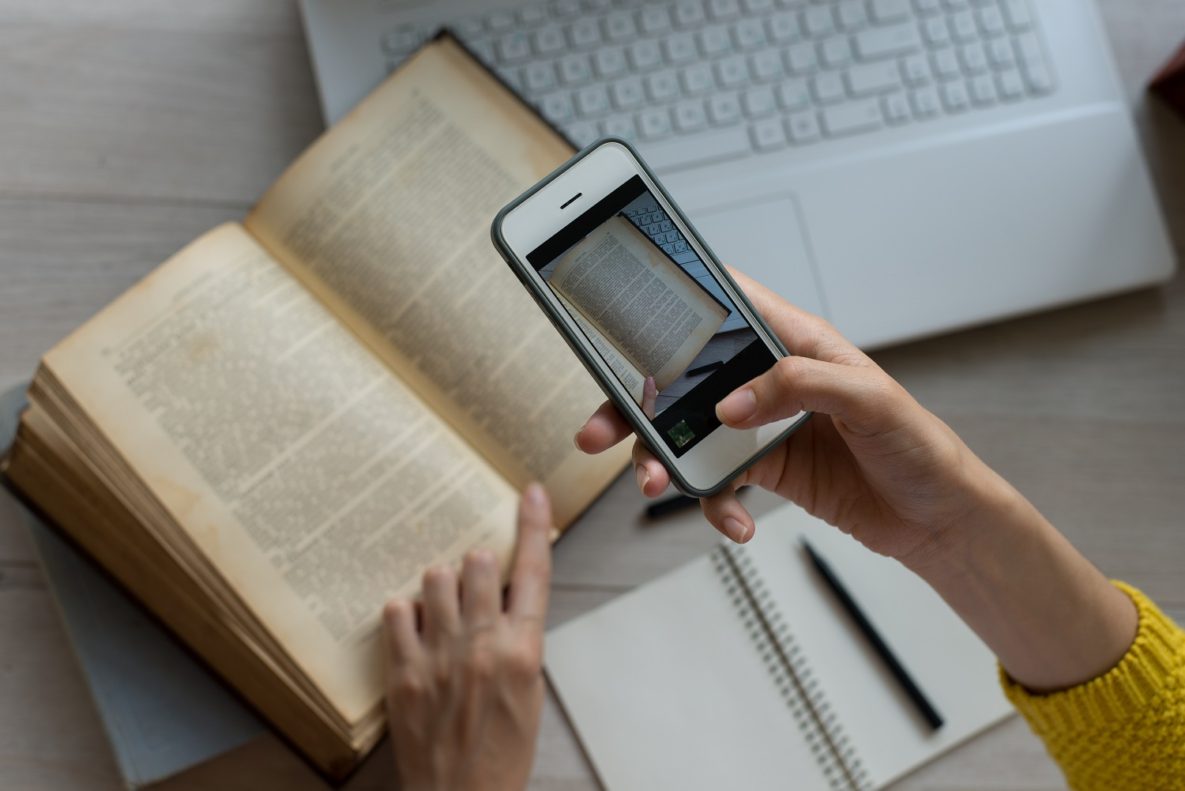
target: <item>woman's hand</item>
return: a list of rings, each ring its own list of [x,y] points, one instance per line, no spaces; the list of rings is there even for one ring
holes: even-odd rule
[[[701,502],[707,519],[733,541],[746,542],[754,533],[753,519],[736,497],[736,488],[753,483],[790,499],[812,514],[848,532],[875,551],[906,560],[924,555],[944,541],[950,528],[1010,488],[976,458],[944,423],[921,406],[895,381],[821,318],[805,313],[736,271],[732,273],[763,317],[794,356],[781,359],[772,369],[730,394],[717,405],[717,415],[728,427],[751,428],[808,411],[817,413],[789,439],[746,471],[725,491]],[[602,452],[628,436],[631,430],[614,407],[606,402],[576,435],[577,446],[590,453]],[[637,441],[633,451],[638,484],[644,494],[657,497],[671,481],[663,465]]]
[[[386,606],[383,616],[387,649],[387,705],[400,789],[411,791],[426,789],[523,789],[530,774],[543,697],[542,640],[550,577],[551,508],[541,485],[531,484],[520,503],[517,545],[505,607],[496,558],[488,549],[471,552],[464,560],[460,578],[447,566],[428,568],[422,581],[421,628],[417,629],[416,605],[409,600],[394,600]]]

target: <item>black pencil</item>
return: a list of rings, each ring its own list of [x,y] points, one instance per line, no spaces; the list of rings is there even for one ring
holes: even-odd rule
[[[670,514],[688,510],[699,505],[699,500],[682,494],[678,494],[665,499],[648,504],[645,510],[646,516],[651,519],[656,519]]]
[[[829,565],[810,545],[806,540],[802,539],[801,543],[812,564],[866,638],[922,716],[935,731],[944,724],[941,716],[900,662],[840,581]]]

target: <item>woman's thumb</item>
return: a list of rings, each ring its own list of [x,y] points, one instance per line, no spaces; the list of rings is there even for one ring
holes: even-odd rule
[[[721,422],[733,428],[752,428],[794,416],[801,412],[818,412],[841,418],[849,429],[858,433],[879,433],[895,411],[890,401],[892,380],[876,367],[842,365],[803,357],[792,356],[781,359],[767,371],[734,391],[716,405],[716,413]]]

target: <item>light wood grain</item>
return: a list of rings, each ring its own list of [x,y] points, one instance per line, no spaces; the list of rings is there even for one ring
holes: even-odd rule
[[[0,389],[27,379],[41,353],[188,240],[222,220],[238,218],[322,126],[295,6],[273,0],[204,0],[198,4],[152,0],[0,0]],[[1170,285],[883,351],[877,359],[1033,499],[1106,573],[1138,583],[1178,618],[1185,620],[1185,528],[1185,285],[1180,278]],[[119,780],[99,724],[11,505],[0,497],[0,789],[119,788]],[[716,537],[693,512],[652,525],[639,518],[643,502],[626,477],[614,486],[555,550],[556,589],[549,623],[561,623],[704,552]],[[1100,4],[1177,249],[1185,253],[1185,123],[1142,94],[1142,84],[1185,34],[1185,5],[1178,0],[1106,0]],[[901,782],[897,789],[1057,789],[1061,776],[1022,722],[1015,719]],[[167,784],[174,789],[323,788],[324,784],[276,738],[267,736]],[[596,788],[590,768],[554,700],[549,697],[531,787],[551,790]],[[348,784],[351,789],[389,788],[390,756],[384,744]],[[774,499],[752,492],[749,505],[764,512]]]

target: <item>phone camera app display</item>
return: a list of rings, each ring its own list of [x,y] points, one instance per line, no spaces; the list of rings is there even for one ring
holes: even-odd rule
[[[582,332],[678,457],[720,425],[715,417],[714,404],[728,392],[771,366],[775,359],[690,242],[639,177],[633,177],[527,256]]]

